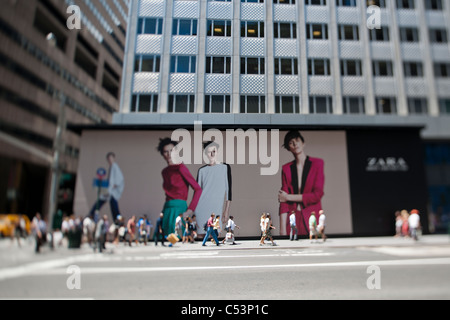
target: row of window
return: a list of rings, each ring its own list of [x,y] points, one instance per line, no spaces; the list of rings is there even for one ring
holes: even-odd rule
[[[443,10],[443,0],[425,0],[425,6],[427,10]],[[399,9],[416,9],[415,1],[417,0],[396,0],[396,7]],[[352,7],[356,7],[359,0],[336,0],[336,6]],[[382,8],[386,8],[386,0],[366,0],[367,7],[371,5],[376,5]],[[327,5],[327,0],[305,0],[305,5],[314,5],[323,6]],[[273,4],[289,4],[293,5],[296,4],[296,0],[273,0]],[[241,2],[246,3],[264,3],[264,0],[241,0]],[[231,2],[231,0],[209,0],[207,1],[224,2]]]
[[[195,95],[169,95],[168,113],[195,113]],[[231,113],[231,95],[205,95],[204,113]],[[158,94],[149,95],[142,94],[140,95],[133,95],[131,108],[131,112],[150,112],[154,113],[158,112]],[[240,97],[240,113],[266,113],[266,101],[265,96],[255,95],[256,96],[244,95]],[[275,96],[275,113],[283,113],[296,114],[300,113],[300,103],[299,96]],[[332,96],[309,96],[309,114],[333,114]],[[342,101],[344,114],[365,114],[365,98],[361,96],[344,96]],[[376,114],[397,114],[397,101],[395,97],[375,97]],[[408,111],[410,115],[428,115],[428,102],[426,98],[408,98]],[[441,114],[450,114],[450,99],[441,99],[439,102]]]
[[[196,36],[198,32],[198,24],[197,19],[173,19],[172,35]],[[232,37],[231,20],[207,20],[207,36],[224,37]],[[138,24],[138,34],[147,34],[162,35],[163,18],[140,18]],[[241,21],[241,37],[245,37],[264,38],[265,34],[264,22],[260,21]],[[297,27],[296,23],[290,22],[274,22],[274,38],[297,39]],[[328,28],[327,24],[315,23],[317,24],[306,24],[306,38],[313,40],[329,40]],[[338,25],[338,34],[339,40],[356,41],[360,40],[359,25]],[[400,27],[400,41],[405,42],[420,42],[419,31],[417,27]],[[369,29],[369,37],[370,41],[390,41],[389,27],[383,26],[379,29]],[[440,28],[430,28],[429,33],[430,43],[447,43],[448,39],[447,30]]]
[[[231,57],[215,56],[206,56],[206,74],[231,74]],[[171,56],[170,73],[196,73],[196,56]],[[137,55],[135,59],[135,72],[160,72],[161,57],[158,55]],[[240,73],[261,75],[265,74],[265,58],[240,57]],[[274,58],[274,73],[277,75],[298,75],[298,58]],[[308,75],[331,75],[330,59],[308,59]],[[341,76],[363,76],[362,60],[341,60],[340,64]],[[389,77],[394,76],[393,62],[378,60],[372,63],[373,76],[384,76]],[[403,67],[405,77],[424,77],[424,68],[422,62],[404,62]],[[436,78],[450,78],[450,63],[434,63],[434,74]]]

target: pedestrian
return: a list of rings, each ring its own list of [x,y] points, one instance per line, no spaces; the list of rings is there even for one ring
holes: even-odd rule
[[[147,231],[146,218],[142,216],[138,221],[136,225],[138,232],[138,236],[139,234],[138,240],[139,242],[143,241],[145,246],[147,243],[147,235],[148,235]]]
[[[214,219],[215,215],[213,212],[207,222],[206,227],[207,225],[207,231],[205,236],[203,240],[202,246],[206,246],[206,244],[205,244],[210,235],[212,236],[215,241],[217,246],[219,246],[219,242],[216,235],[214,231]]]
[[[24,221],[24,220],[22,215],[19,215],[18,219],[14,221],[13,222],[14,231],[13,231],[11,240],[13,243],[14,239],[15,238],[16,238],[18,245],[18,247],[21,247],[21,243],[20,238],[22,238],[25,231],[24,223],[21,222]]]
[[[327,237],[325,234],[326,221],[326,217],[324,213],[324,210],[320,210],[319,213],[319,223],[317,227],[317,230],[320,234],[324,242],[326,241]]]
[[[215,234],[217,239],[219,238],[219,234],[221,233],[220,220],[220,216],[216,216],[214,220],[213,230]],[[213,241],[213,239],[210,240]]]
[[[136,244],[137,246],[136,231],[136,218],[134,215],[128,220],[127,227],[127,232],[129,236],[128,241],[130,247],[131,247],[131,243],[133,240]]]
[[[121,240],[124,241],[124,238],[126,234],[126,229],[124,219],[122,215],[119,215],[116,220],[115,223],[116,227],[116,231],[117,231],[114,238],[114,244],[117,245],[118,245]]]
[[[187,216],[185,220],[185,229],[183,235],[182,243],[188,243],[188,242],[192,243],[194,242],[192,236],[192,230],[191,217]]]
[[[160,215],[156,222],[155,230],[154,234],[154,238],[155,246],[157,246],[158,242],[158,238],[161,238],[161,242],[162,246],[165,246],[164,242],[165,240],[165,238],[163,226],[163,222],[164,214],[162,213],[160,213]]]
[[[230,216],[225,229],[228,232],[222,242],[224,244],[228,237],[228,235],[231,235],[232,243],[234,246],[235,244],[234,229],[236,228],[240,229],[240,227],[235,224],[233,216]]]
[[[183,214],[181,212],[177,217],[175,221],[175,233],[178,237],[180,239],[182,238],[183,232],[183,223],[182,218]]]
[[[113,221],[116,221],[120,213],[118,202],[122,195],[124,188],[124,177],[121,170],[119,166],[116,162],[116,155],[112,152],[108,152],[106,156],[107,161],[109,165],[108,176],[108,188],[107,193],[100,196],[100,199],[95,203],[90,212],[91,217],[97,222],[98,216],[98,212],[95,210],[100,210],[103,205],[108,201],[109,201]]]
[[[191,221],[192,231],[192,238],[195,239],[198,237],[198,231],[197,233],[198,226],[196,218],[196,214],[193,214],[192,217]]]
[[[311,243],[313,243],[312,241],[312,237],[314,234],[316,242],[318,240],[317,227],[317,221],[315,216],[315,212],[313,211],[310,216],[309,221],[309,231]]]
[[[421,225],[420,224],[420,219],[419,212],[417,209],[413,209],[412,211],[411,209],[411,214],[408,219],[408,222],[410,230],[410,234],[412,238],[416,241],[418,240],[418,233],[420,229]]]
[[[95,230],[95,223],[90,215],[87,215],[83,221],[83,233],[85,240],[89,245],[91,247],[93,247],[94,243],[93,245]]]
[[[266,220],[266,214],[267,213],[263,212],[260,218],[260,224],[261,234],[260,245],[263,245],[264,243],[265,238],[264,235],[266,228],[265,222]]]
[[[266,216],[264,224],[265,230],[263,236],[263,240],[267,239],[268,237],[272,244],[272,246],[276,246],[276,245],[273,240],[271,232],[273,228],[274,230],[275,228],[272,224],[270,213],[267,213]],[[264,244],[263,242],[262,244]],[[261,246],[261,243],[260,244]]]
[[[293,210],[292,210],[289,218],[290,222],[290,241],[297,240],[298,228],[297,230],[296,221],[295,211]]]
[[[402,233],[402,229],[403,221],[401,214],[401,213],[398,209],[395,213],[395,228],[396,232],[395,237],[401,237]]]
[[[107,232],[109,227],[108,224],[108,216],[104,214],[103,218],[98,221],[96,227],[95,235],[95,239],[97,246],[94,246],[94,253],[96,250],[97,247],[98,249],[101,254],[103,250],[107,248],[105,247]]]
[[[402,236],[405,237],[409,237],[409,226],[408,222],[409,214],[407,210],[403,210],[401,211],[402,221]]]
[[[42,218],[40,213],[38,211],[32,221],[32,229],[35,235],[36,242],[35,251],[36,253],[40,253],[40,249],[43,243],[44,244],[46,240],[46,233],[47,227],[45,222]]]

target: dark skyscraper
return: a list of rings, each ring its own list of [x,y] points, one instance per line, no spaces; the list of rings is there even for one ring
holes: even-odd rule
[[[113,113],[119,110],[120,90],[128,14],[129,0],[4,0],[0,13],[0,213],[24,213],[32,216],[38,210],[46,216],[51,202],[51,188],[53,175],[52,166],[58,169],[59,175],[56,186],[59,191],[57,199],[59,209],[71,214],[73,192],[80,148],[80,134],[69,128],[71,124],[106,124],[111,122]],[[59,165],[55,165],[54,152],[55,146],[59,146]],[[58,139],[58,129],[62,139]]]

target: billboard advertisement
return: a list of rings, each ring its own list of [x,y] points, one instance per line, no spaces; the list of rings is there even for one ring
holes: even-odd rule
[[[348,164],[347,135],[345,130],[318,130],[310,131],[267,129],[205,129],[199,123],[193,129],[159,130],[83,130],[74,206],[74,213],[81,216],[87,216],[96,205],[99,183],[93,183],[100,168],[106,168],[105,177],[112,183],[103,188],[110,198],[104,198],[100,211],[110,217],[120,213],[125,219],[147,215],[154,225],[160,214],[164,212],[165,227],[172,232],[175,219],[180,213],[186,215],[196,215],[199,233],[204,233],[202,226],[212,213],[224,218],[231,216],[240,228],[234,232],[239,237],[260,237],[260,218],[262,213],[270,213],[274,227],[272,235],[286,235],[290,232],[289,213],[294,212],[299,233],[306,236],[308,219],[312,212],[325,211],[327,234],[353,234],[353,229]],[[215,143],[205,148],[206,141]],[[114,153],[113,162],[108,158]]]

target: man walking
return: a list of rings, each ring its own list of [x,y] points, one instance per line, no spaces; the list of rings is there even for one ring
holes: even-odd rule
[[[289,218],[290,220],[290,241],[297,240],[297,236],[298,232],[296,224],[296,220],[295,211],[291,211],[291,214]]]
[[[97,247],[98,249],[101,254],[103,250],[107,248],[105,247],[107,232],[109,228],[108,219],[107,215],[104,215],[102,219],[100,219],[96,226],[95,237],[96,246],[94,246],[94,253]]]
[[[323,240],[323,242],[325,242],[327,238],[325,234],[325,230],[326,222],[325,224],[326,218],[326,217],[323,210],[320,210],[319,213],[319,223],[317,227],[317,229],[321,236]]]
[[[418,240],[418,235],[417,233],[420,228],[420,219],[419,212],[417,209],[413,209],[408,219],[408,222],[410,230],[410,234],[412,238],[416,241]]]
[[[155,245],[156,247],[158,243],[158,238],[161,237],[161,242],[162,246],[165,246],[164,242],[165,238],[163,227],[163,220],[164,214],[162,213],[160,213],[160,217],[157,219],[156,224],[154,235],[154,239]]]
[[[212,235],[214,240],[215,241],[217,246],[219,246],[219,242],[217,238],[216,234],[214,230],[214,219],[215,215],[216,214],[212,213],[210,218],[208,219],[207,224],[207,232],[203,240],[202,246],[206,246],[206,244],[205,244],[210,235]]]
[[[233,219],[235,218],[232,216],[231,215],[227,223],[226,229],[227,233],[225,237],[222,242],[223,244],[227,240],[228,234],[231,234],[232,242],[233,245],[235,245],[234,229],[236,228],[240,229],[240,227],[236,225]]]
[[[318,238],[317,231],[317,221],[315,216],[315,212],[313,211],[309,219],[309,223],[310,239],[312,244],[312,237],[314,234],[315,238],[316,242]]]

